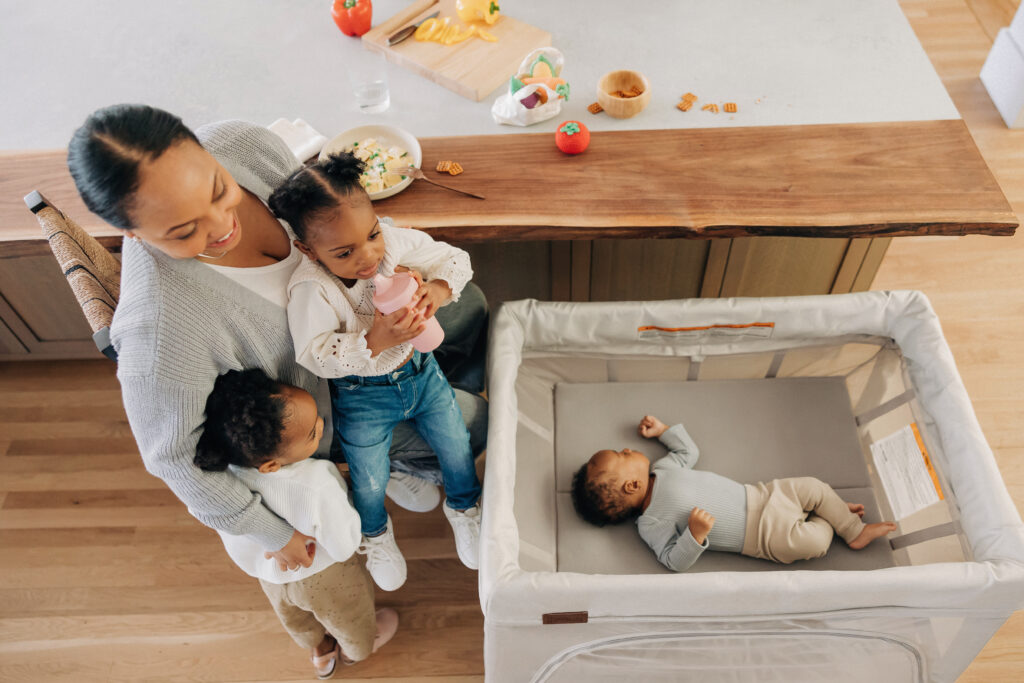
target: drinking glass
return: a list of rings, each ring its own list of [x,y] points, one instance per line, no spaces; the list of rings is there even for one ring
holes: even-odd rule
[[[346,65],[353,96],[358,107],[364,113],[379,113],[387,110],[390,104],[390,98],[387,73],[386,60],[382,54],[363,49],[359,49],[351,56]]]

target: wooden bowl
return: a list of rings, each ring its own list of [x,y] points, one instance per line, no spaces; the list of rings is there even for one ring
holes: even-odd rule
[[[607,73],[599,80],[597,88],[597,96],[598,102],[606,113],[615,118],[629,118],[641,112],[647,105],[650,99],[650,88],[648,80],[642,73],[630,70],[618,70]],[[613,94],[617,91],[629,92],[635,86],[642,90],[641,94],[635,97],[623,97]]]

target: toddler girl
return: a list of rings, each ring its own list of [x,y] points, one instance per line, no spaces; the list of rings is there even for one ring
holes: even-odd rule
[[[444,513],[453,527],[459,558],[468,568],[477,569],[480,488],[466,429],[452,390],[432,355],[414,351],[411,343],[440,305],[456,299],[473,274],[466,252],[434,240],[424,232],[396,227],[387,219],[378,218],[360,180],[365,164],[349,154],[339,154],[293,174],[270,196],[269,205],[276,215],[289,223],[296,236],[296,245],[307,258],[294,271],[288,286],[288,317],[298,363],[331,382],[334,425],[350,469],[354,504],[359,513],[368,570],[382,590],[395,590],[406,581],[406,563],[398,548],[384,501],[389,472],[388,450],[394,425],[409,419],[439,457],[446,495]],[[421,283],[410,305],[384,316],[372,304],[374,275],[393,276],[399,266],[415,271]]]
[[[249,489],[261,495],[265,505],[302,533],[314,537],[317,545],[309,545],[312,565],[283,571],[276,560],[251,538],[218,531],[229,555],[242,570],[258,579],[280,620],[297,644],[310,650],[315,671],[320,678],[331,678],[339,660],[349,665],[368,656],[391,638],[398,626],[398,614],[388,607],[375,612],[373,584],[356,552],[359,541],[359,519],[348,500],[344,481],[331,461],[312,458],[324,432],[314,396],[299,388],[277,383],[258,369],[231,371],[218,378],[206,404],[206,420],[193,463],[205,471],[231,470]]]

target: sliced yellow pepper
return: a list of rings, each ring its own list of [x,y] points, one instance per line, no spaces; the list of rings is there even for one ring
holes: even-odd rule
[[[477,26],[473,26],[473,31],[481,38],[487,41],[492,42],[497,42],[498,38],[491,33]]]
[[[452,45],[463,41],[475,35],[490,42],[496,42],[499,38],[477,26],[464,27],[459,24],[451,23],[449,16],[443,19],[431,18],[424,21],[416,30],[413,35],[417,41],[431,41],[440,43],[444,45]]]
[[[446,16],[443,21],[436,18],[430,18],[423,22],[417,29],[414,34],[414,38],[419,41],[438,41],[441,35],[446,31],[449,26],[450,19]]]

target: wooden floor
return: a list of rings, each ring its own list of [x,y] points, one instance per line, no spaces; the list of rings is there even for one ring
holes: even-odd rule
[[[215,535],[195,522],[162,483],[143,471],[122,410],[112,363],[96,362],[0,364],[0,681],[293,681],[310,679],[304,656],[283,633],[257,585],[232,566]],[[928,294],[939,315],[977,413],[1018,509],[1024,511],[1024,364],[1021,354],[1024,323],[1024,232],[1013,238],[907,238],[894,240],[875,282],[875,289],[916,288]],[[477,599],[476,576],[457,561],[450,531],[441,514],[413,515],[395,511],[399,540],[409,559],[409,581],[401,591],[379,595],[379,604],[395,606],[402,614],[401,631],[380,655],[340,673],[348,680],[477,682],[482,680],[482,617]],[[1019,0],[904,0],[901,4],[1018,216],[1024,216],[1024,131],[1007,131],[977,77],[997,29],[1008,24]],[[1024,679],[1024,613],[1018,613],[1003,627],[960,679],[964,682],[1016,682]]]

